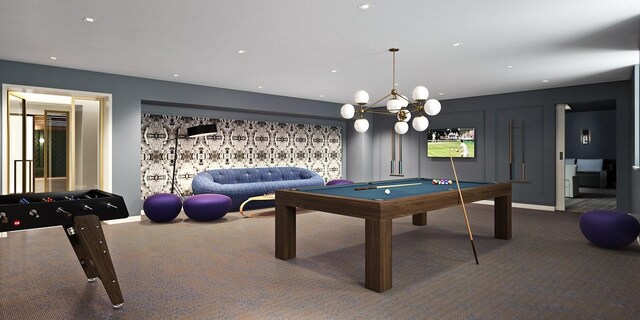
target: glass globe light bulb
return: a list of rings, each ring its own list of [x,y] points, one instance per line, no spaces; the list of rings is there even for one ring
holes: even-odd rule
[[[441,105],[439,101],[435,99],[430,99],[426,101],[424,108],[425,111],[428,115],[433,116],[437,115],[441,110]]]
[[[427,88],[423,86],[417,86],[412,92],[412,96],[414,100],[419,101],[423,101],[427,100],[428,96],[429,96],[429,92]]]
[[[369,123],[367,119],[361,118],[362,119],[357,119],[354,124],[354,127],[357,132],[362,133],[366,132],[367,131],[369,127]]]
[[[427,118],[425,116],[421,115],[416,117],[415,117],[413,121],[412,122],[412,126],[415,130],[420,132],[424,131],[428,128],[429,122]]]
[[[401,101],[397,98],[393,98],[387,101],[387,110],[392,113],[396,113],[402,108],[402,104]]]
[[[341,116],[345,119],[352,119],[355,114],[355,109],[353,105],[349,104],[345,104],[341,107],[340,112]]]
[[[395,132],[401,135],[406,133],[408,130],[408,125],[406,122],[400,121],[398,123],[397,121],[394,127]]]
[[[401,97],[397,99],[399,99],[401,103],[401,107],[404,108],[406,108],[407,107],[409,103],[408,99],[404,96],[402,95],[398,95]]]
[[[355,93],[354,98],[356,104],[367,104],[369,101],[369,95],[366,91],[362,90],[360,90]]]

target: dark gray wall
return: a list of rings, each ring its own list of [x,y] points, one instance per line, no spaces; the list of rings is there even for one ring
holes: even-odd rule
[[[525,177],[528,183],[516,183],[513,187],[514,192],[513,199],[517,202],[555,206],[555,144],[555,105],[559,103],[574,102],[583,102],[612,99],[616,101],[615,125],[617,126],[615,151],[618,168],[630,168],[632,156],[632,97],[630,80],[606,83],[558,88],[459,99],[443,100],[441,114],[430,118],[430,128],[457,127],[476,127],[477,156],[473,159],[460,159],[455,163],[460,180],[474,180],[503,181],[509,179],[508,149],[508,120],[514,120],[514,127],[521,126],[521,121],[525,119]],[[426,133],[412,133],[405,141],[406,150],[415,150],[419,155],[419,175],[426,178],[449,176],[451,172],[451,166],[447,160],[427,158],[425,149]],[[618,206],[620,210],[629,211],[631,203],[631,181],[629,170],[617,170]],[[387,141],[380,138],[390,129],[386,126],[373,126],[374,140],[373,158],[382,158],[390,148]],[[514,147],[515,163],[514,178],[521,178],[522,143],[515,142]],[[369,175],[369,179],[376,179],[389,165],[381,162],[377,168],[373,168]],[[521,129],[514,128],[514,138],[521,139]]]
[[[567,158],[577,158],[594,159],[598,158],[609,159],[615,159],[616,155],[616,126],[615,124],[616,114],[615,110],[604,110],[600,111],[578,112],[567,112],[565,115],[565,150]],[[584,129],[589,130],[591,136],[591,140],[589,144],[583,144],[581,140],[581,134]]]
[[[112,94],[113,144],[113,192],[124,197],[131,215],[138,215],[141,209],[140,192],[140,139],[141,109],[142,101],[153,101],[156,105],[166,103],[170,105],[197,106],[193,114],[186,114],[212,117],[225,116],[232,112],[245,114],[247,121],[255,111],[262,112],[260,117],[271,116],[287,116],[290,122],[298,121],[308,123],[316,120],[324,124],[326,120],[334,120],[336,124],[342,124],[339,111],[340,105],[316,101],[216,88],[86,71],[0,60],[0,83],[8,84],[107,93]],[[349,133],[345,135],[348,140]]]

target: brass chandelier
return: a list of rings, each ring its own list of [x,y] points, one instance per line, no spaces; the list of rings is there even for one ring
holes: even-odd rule
[[[357,132],[362,133],[367,131],[369,127],[369,123],[365,116],[365,112],[377,113],[381,113],[389,115],[396,115],[397,121],[394,127],[395,132],[399,134],[405,134],[408,130],[408,123],[412,116],[412,112],[416,114],[412,122],[412,127],[417,131],[422,132],[428,128],[429,122],[425,115],[435,116],[441,111],[441,105],[439,101],[435,99],[428,99],[429,93],[428,89],[423,86],[419,86],[413,89],[412,93],[412,97],[415,102],[411,102],[404,96],[398,93],[396,86],[395,75],[395,56],[399,49],[390,47],[389,51],[393,53],[393,85],[390,93],[368,106],[369,99],[369,95],[366,91],[362,90],[357,91],[354,96],[358,109],[350,104],[343,105],[341,109],[341,116],[345,119],[352,119],[358,112],[359,118],[354,122],[354,127]],[[379,110],[384,107],[375,107],[379,102],[390,97],[386,104],[386,110]]]

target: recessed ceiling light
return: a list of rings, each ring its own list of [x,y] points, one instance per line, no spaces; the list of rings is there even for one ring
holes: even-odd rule
[[[244,50],[238,50],[237,53],[239,54],[243,54],[247,52]]]
[[[461,42],[454,42],[456,43],[452,43],[451,46],[456,47],[462,46],[464,44]]]
[[[179,75],[177,74],[173,74],[173,77],[179,77]]]
[[[319,97],[323,98],[324,96],[324,94],[321,94]]]
[[[445,95],[444,94],[443,92],[441,92],[437,94],[441,95]]]
[[[360,9],[363,10],[367,10],[373,8],[373,5],[369,3],[365,3],[357,7]]]
[[[258,89],[262,89],[263,87],[262,86],[258,86]]]
[[[339,72],[335,69],[331,70],[331,73],[335,73]]]
[[[50,56],[49,59],[52,60],[57,60],[58,58],[54,56]]]
[[[94,18],[89,17],[85,17],[84,16],[83,21],[86,22],[92,23],[96,21]]]
[[[507,65],[506,68],[510,69],[514,67],[513,65]]]
[[[543,80],[540,82],[546,83],[550,81],[551,80],[546,79],[544,80]]]

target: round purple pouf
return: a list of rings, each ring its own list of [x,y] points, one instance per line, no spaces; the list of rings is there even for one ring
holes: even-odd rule
[[[183,204],[185,213],[191,220],[206,221],[221,219],[231,209],[232,202],[231,198],[225,195],[217,194],[199,194],[187,198]]]
[[[334,180],[328,181],[326,185],[338,185],[353,184],[354,182],[350,180],[340,179],[336,179]]]
[[[632,216],[623,212],[608,210],[594,210],[583,213],[580,218],[580,229],[587,240],[600,247],[612,249],[618,249],[629,245],[637,238],[640,233],[640,223]]]
[[[182,201],[177,195],[169,193],[159,193],[146,198],[143,204],[143,209],[147,217],[154,222],[168,222],[176,218],[182,209]]]

